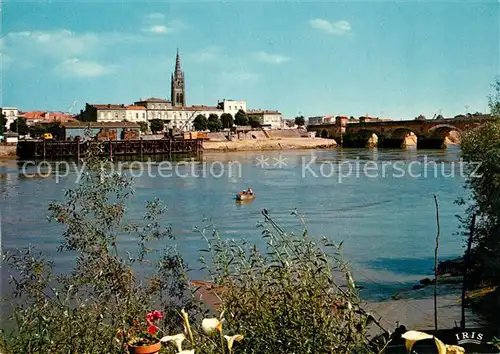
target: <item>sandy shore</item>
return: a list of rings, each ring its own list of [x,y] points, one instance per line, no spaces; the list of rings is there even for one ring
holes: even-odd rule
[[[251,151],[274,150],[299,149],[331,148],[336,146],[336,142],[332,139],[314,138],[283,138],[281,139],[244,140],[226,141],[207,141],[203,142],[203,147],[205,151]]]

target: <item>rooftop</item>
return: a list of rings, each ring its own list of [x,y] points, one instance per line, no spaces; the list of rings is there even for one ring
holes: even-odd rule
[[[124,107],[126,108],[124,109],[131,110],[143,110],[147,109],[143,106],[135,105],[129,105]]]
[[[83,128],[87,127],[96,128],[140,128],[139,124],[131,122],[90,122],[74,121],[63,123],[63,126],[67,128]]]
[[[142,99],[141,97],[141,100],[136,102],[147,102],[164,103],[171,103],[171,101],[166,99],[151,97],[152,98]]]
[[[269,110],[253,109],[249,109],[251,110],[247,110],[247,114],[282,114],[278,111],[274,110]]]
[[[122,104],[88,104],[88,105],[93,107],[96,109],[102,109],[100,110],[109,109],[125,109],[125,106]]]

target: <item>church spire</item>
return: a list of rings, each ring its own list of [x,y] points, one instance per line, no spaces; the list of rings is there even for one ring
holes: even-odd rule
[[[173,107],[181,107],[185,106],[186,102],[185,82],[184,78],[184,74],[181,70],[179,50],[177,47],[176,63],[175,66],[175,71],[172,75],[171,82],[171,99]]]
[[[181,71],[180,60],[179,50],[177,47],[176,63],[175,70],[175,74],[173,75],[177,76],[179,75]]]

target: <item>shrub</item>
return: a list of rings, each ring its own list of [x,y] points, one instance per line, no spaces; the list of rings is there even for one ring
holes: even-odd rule
[[[208,254],[211,261],[203,259],[215,285],[222,289],[217,293],[221,300],[220,310],[228,317],[228,329],[233,333],[241,333],[245,338],[244,344],[240,348],[240,353],[367,353],[371,351],[366,334],[366,329],[372,317],[359,308],[359,297],[350,273],[341,256],[341,245],[336,245],[324,239],[319,243],[310,238],[305,229],[301,235],[286,232],[270,218],[264,210],[265,221],[262,225],[262,236],[266,246],[264,250],[258,249],[255,245],[222,239],[215,229],[206,228],[201,232],[209,245]],[[341,284],[341,278],[346,280]]]
[[[152,251],[151,246],[173,238],[170,228],[161,224],[165,209],[159,200],[147,202],[144,223],[132,223],[127,220],[125,202],[133,194],[132,181],[119,174],[107,174],[91,150],[86,160],[87,173],[84,180],[76,189],[67,191],[64,201],[50,203],[48,220],[60,222],[64,229],[60,251],[75,254],[74,268],[65,274],[53,275],[52,263],[46,260],[31,248],[5,255],[5,262],[10,268],[15,291],[9,300],[13,304],[12,325],[7,329],[3,323],[4,335],[1,342],[5,353],[122,353],[127,338],[117,336],[117,332],[122,331],[135,320],[154,308],[162,308],[164,315],[162,327],[169,331],[179,331],[183,326],[177,321],[180,310],[184,308],[195,314],[202,313],[191,295],[187,278],[187,266],[171,245],[160,251]],[[122,247],[121,239],[124,235],[133,236],[138,242],[138,251],[130,253]],[[138,276],[138,268],[150,271],[146,276]]]

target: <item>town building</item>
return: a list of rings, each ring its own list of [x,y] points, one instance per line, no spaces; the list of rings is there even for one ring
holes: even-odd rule
[[[246,112],[248,118],[253,117],[258,119],[260,123],[263,128],[282,129],[284,125],[282,115],[280,112],[272,110],[249,110]]]
[[[125,106],[125,120],[129,122],[145,122],[146,120],[146,115],[147,111],[145,107],[144,106],[136,105],[127,105],[129,106]]]
[[[236,101],[237,100],[226,99],[222,99],[224,100],[218,102],[217,107],[219,109],[223,110],[223,113],[227,113],[232,115],[234,119],[234,117],[239,110],[243,110],[245,112],[247,111],[247,107],[246,101],[242,100]]]
[[[40,111],[33,111],[23,112],[19,111],[18,116],[25,119],[28,126],[33,126],[37,124],[48,124],[58,122],[62,122],[60,123],[76,120],[74,116],[70,114],[62,112]]]
[[[15,107],[0,107],[0,114],[4,115],[5,116],[7,121],[6,124],[7,129],[9,129],[11,123],[15,121],[17,119],[18,115],[18,109]]]
[[[229,113],[234,117],[239,110],[247,111],[247,105],[246,101],[240,100],[224,99],[218,102],[216,106],[195,105],[191,106],[186,105],[186,97],[185,75],[181,68],[180,56],[178,50],[177,52],[174,72],[171,75],[171,99],[154,97],[146,98],[142,98],[131,105],[115,104],[92,104],[86,103],[85,110],[82,110],[79,115],[79,120],[85,121],[104,122],[117,122],[126,121],[138,123],[139,122],[149,122],[154,119],[159,119],[165,122],[165,129],[178,129],[182,131],[189,131],[193,129],[193,121],[197,115],[202,115],[208,118],[212,113],[220,117],[224,113]],[[260,117],[263,125],[275,128],[279,128],[283,127],[283,121],[279,112],[275,111],[263,111],[259,110],[252,113]]]
[[[85,110],[81,112],[79,116],[79,120],[90,122],[111,122],[126,121],[126,112],[124,104],[92,104],[86,103]]]

